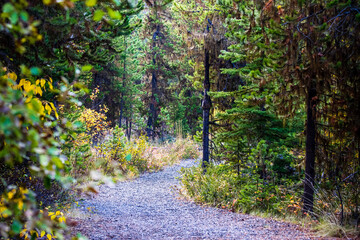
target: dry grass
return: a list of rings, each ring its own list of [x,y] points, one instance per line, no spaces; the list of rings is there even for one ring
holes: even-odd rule
[[[199,158],[200,154],[198,149],[199,147],[191,138],[187,138],[177,137],[175,142],[170,142],[160,145],[153,145],[146,149],[144,156],[148,161],[148,168],[151,169],[158,170],[162,169],[165,165],[172,165],[178,162],[183,159],[195,159]]]

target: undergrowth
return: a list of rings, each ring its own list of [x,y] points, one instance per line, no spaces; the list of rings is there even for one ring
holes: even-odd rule
[[[185,197],[199,203],[230,210],[234,212],[239,212],[261,216],[270,217],[299,224],[305,227],[309,227],[315,230],[317,235],[329,237],[359,237],[359,219],[354,219],[349,207],[345,207],[352,202],[345,203],[346,199],[343,199],[345,209],[343,222],[341,224],[339,199],[333,192],[317,191],[315,196],[314,207],[314,215],[310,216],[303,214],[301,210],[301,197],[303,189],[303,183],[295,179],[284,179],[280,182],[273,182],[268,179],[262,179],[260,175],[255,171],[246,171],[238,172],[229,166],[224,164],[210,165],[205,174],[201,166],[195,166],[191,168],[181,170],[182,172],[181,180],[182,186],[180,193]]]

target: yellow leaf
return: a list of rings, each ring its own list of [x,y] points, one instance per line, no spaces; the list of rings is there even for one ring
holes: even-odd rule
[[[46,104],[45,106],[45,110],[46,110],[48,115],[50,115],[51,111],[51,107],[48,105],[50,104]],[[59,215],[57,213],[56,211],[56,215]]]
[[[54,220],[56,217],[56,215],[52,215],[51,218],[51,220]]]
[[[32,98],[32,96],[31,96],[27,98],[26,97],[25,103],[27,103],[31,102]]]
[[[40,81],[38,78],[36,81],[36,85],[39,85]]]
[[[23,86],[25,84],[26,80],[25,79],[21,79],[19,85],[19,87]]]
[[[48,82],[49,88],[51,91],[53,88],[53,87],[52,83]]]
[[[60,211],[57,211],[56,213],[56,217],[57,216],[61,214]]]
[[[95,6],[97,1],[98,0],[86,0],[85,4],[87,5],[85,6],[91,7]]]
[[[17,75],[15,73],[11,72],[12,73],[8,73],[8,78],[12,79],[14,81],[18,80],[17,79]]]
[[[43,237],[45,235],[45,231],[41,231],[40,237]]]
[[[52,83],[53,81],[51,77],[49,77],[50,82]]]
[[[50,212],[49,211],[48,216],[50,216],[54,215],[54,212]]]
[[[56,110],[56,109],[53,103],[51,101],[50,105],[55,112]]]
[[[63,222],[66,223],[66,218],[63,216],[59,218],[59,222]]]
[[[34,234],[38,237],[39,237],[39,235],[37,231],[33,230],[31,230],[30,233],[31,235],[35,235]]]
[[[52,239],[52,235],[51,234],[47,234],[47,239],[50,240]]]
[[[41,88],[42,87],[37,86],[36,89],[37,95],[38,93],[41,97],[42,96],[43,92]]]
[[[18,209],[21,210],[23,209],[23,205],[24,205],[22,200],[19,200],[18,205]]]
[[[8,194],[8,198],[11,199],[12,199],[15,193],[16,193],[16,189],[11,190]]]
[[[29,93],[27,92],[30,92],[32,89],[33,91],[34,86],[32,85],[31,84],[29,81],[25,81],[24,86],[23,85],[25,92]]]
[[[45,85],[46,81],[45,79],[41,79],[41,87],[45,87],[43,86]]]

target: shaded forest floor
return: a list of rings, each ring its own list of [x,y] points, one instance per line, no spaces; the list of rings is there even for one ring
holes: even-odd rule
[[[99,194],[81,201],[78,207],[73,210],[71,220],[75,223],[72,229],[73,233],[79,232],[91,239],[220,239],[316,239],[311,232],[294,225],[269,219],[265,219],[248,215],[234,213],[226,210],[200,206],[180,198],[176,190],[179,183],[176,177],[180,176],[178,172],[182,167],[189,167],[195,164],[195,160],[185,160],[179,164],[165,168],[162,172],[144,174],[137,179],[131,181],[121,182],[112,187],[102,185]]]

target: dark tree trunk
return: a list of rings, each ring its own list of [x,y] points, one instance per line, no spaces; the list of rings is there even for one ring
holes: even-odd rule
[[[130,118],[129,122],[128,137],[128,141],[132,140],[131,139],[131,135],[132,125],[132,119]]]
[[[150,102],[149,111],[149,116],[147,126],[147,135],[150,139],[151,136],[154,141],[155,137],[155,131],[157,120],[157,110],[156,108],[157,102],[156,100],[157,86],[156,67],[152,70],[151,90],[151,94],[152,94]],[[157,35],[159,35],[159,26],[157,26],[153,38],[153,50],[152,48],[153,53],[153,57],[152,62],[153,60],[153,65],[156,66],[156,52],[155,51]]]
[[[315,154],[316,138],[315,113],[316,111],[314,98],[317,94],[315,89],[314,84],[309,84],[308,90],[307,103],[306,101],[307,109],[307,113],[306,136],[306,152],[305,175],[303,201],[303,212],[309,213],[313,213],[314,190],[315,170],[315,158],[316,152]]]
[[[121,93],[120,108],[119,123],[118,125],[120,129],[122,126],[123,111],[123,93]]]
[[[128,137],[128,136],[129,132],[128,134],[129,124],[129,119],[130,118],[126,117],[126,123],[125,136]]]
[[[120,104],[120,112],[119,121],[119,125],[120,129],[122,127],[122,123],[124,108],[124,93],[126,85],[126,52],[127,46],[126,42],[126,38],[124,35],[124,54],[123,71],[123,75],[122,90]]]
[[[149,111],[149,116],[147,124],[147,135],[150,139],[151,136],[154,141],[155,138],[155,130],[157,118],[156,104],[156,100],[155,95],[157,88],[157,81],[155,73],[153,71],[152,78],[152,94],[150,102]]]
[[[208,92],[210,89],[209,71],[210,71],[209,55],[209,51],[205,48],[205,60],[204,64],[205,68],[204,85],[204,98],[202,102],[203,114],[203,152],[202,167],[205,173],[207,167],[209,163],[209,154],[210,156],[209,147],[209,118],[211,106],[211,100],[208,94]]]

